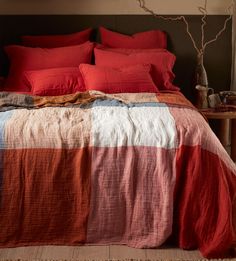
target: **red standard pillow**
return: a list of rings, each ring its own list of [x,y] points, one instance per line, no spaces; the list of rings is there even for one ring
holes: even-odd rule
[[[78,45],[86,42],[89,41],[92,30],[91,28],[90,28],[83,31],[71,34],[61,35],[50,35],[30,36],[23,36],[21,37],[23,45],[29,47],[51,48],[62,47],[74,45]]]
[[[151,65],[146,65],[140,64],[132,66],[121,68],[110,68],[93,65],[81,64],[79,67],[85,83],[86,90],[96,90],[101,91],[107,93],[126,93],[147,92],[151,92],[156,93],[158,90],[152,80],[150,73]]]
[[[134,34],[134,35],[130,36],[115,32],[110,31],[103,27],[100,27],[101,40],[102,44],[108,47],[117,48],[138,48],[142,49],[157,48],[167,48],[167,39],[166,35],[163,31],[157,30],[153,30]]]
[[[173,81],[175,76],[172,70],[176,59],[173,54],[164,49],[148,50],[125,50],[125,53],[122,53],[122,49],[106,50],[98,48],[95,48],[95,61],[96,65],[117,68],[137,64],[152,64],[152,69],[151,74],[154,82],[159,90],[173,90],[175,91],[180,89],[174,85],[173,86]]]
[[[67,67],[65,68],[56,68],[40,70],[32,71],[25,71],[25,75],[31,86],[31,93],[35,95],[46,96],[52,96],[63,95],[73,93],[80,91],[80,92],[85,91],[85,89],[82,76],[78,67]]]
[[[5,47],[5,49],[10,60],[10,70],[4,88],[10,91],[30,91],[29,85],[25,79],[24,72],[31,70],[37,70],[53,68],[68,67],[78,67],[82,63],[90,63],[93,49],[93,43],[87,42],[80,45],[65,47],[49,49],[35,48],[18,46],[14,45]]]

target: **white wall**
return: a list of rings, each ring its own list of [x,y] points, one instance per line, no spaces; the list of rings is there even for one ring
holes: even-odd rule
[[[143,14],[143,11],[140,9],[136,0],[0,0],[0,14]],[[162,14],[199,14],[197,7],[204,4],[204,0],[146,0],[146,5],[156,10]],[[208,7],[209,14],[225,14],[226,8],[232,0],[208,0]]]

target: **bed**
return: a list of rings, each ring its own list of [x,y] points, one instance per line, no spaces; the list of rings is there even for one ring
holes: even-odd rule
[[[0,247],[12,247],[34,245],[124,244],[135,248],[157,248],[169,240],[184,249],[199,249],[204,257],[211,258],[233,256],[236,240],[236,166],[211,130],[205,119],[173,83],[174,76],[172,70],[175,60],[175,56],[165,49],[165,39],[155,51],[150,45],[147,52],[146,48],[98,46],[94,49],[94,45],[88,42],[68,47],[59,47],[43,49],[32,47],[12,46],[5,48],[12,64],[5,89],[0,93],[0,135],[1,139],[0,190]],[[50,64],[47,69],[42,68],[41,59],[32,59],[32,52],[39,57],[44,57],[43,62]],[[93,49],[95,56],[95,65],[89,64]],[[62,62],[58,57],[66,52],[67,59]],[[70,92],[65,94],[66,87],[71,84]],[[52,61],[57,63],[58,68],[52,68]],[[30,84],[34,93],[27,91]],[[154,59],[148,66],[146,60]],[[44,58],[45,50],[50,59]],[[124,68],[120,69],[120,63],[125,64]],[[164,36],[158,32],[162,40]],[[22,56],[26,62],[22,64]],[[78,78],[78,69],[81,74]]]

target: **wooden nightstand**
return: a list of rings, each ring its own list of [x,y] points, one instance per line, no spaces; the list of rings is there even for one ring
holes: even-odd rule
[[[198,110],[208,119],[215,120],[219,120],[220,122],[220,129],[218,134],[217,135],[222,144],[225,148],[228,146],[229,135],[230,125],[231,127],[231,157],[235,163],[236,161],[236,111],[218,112],[213,109],[209,109],[205,110]],[[231,125],[230,123],[231,120]]]

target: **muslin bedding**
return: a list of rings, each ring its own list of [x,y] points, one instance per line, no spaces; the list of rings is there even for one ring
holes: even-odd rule
[[[236,195],[236,167],[202,116],[185,97],[178,93],[158,93],[106,94],[95,91],[55,97],[42,97],[2,92],[0,97],[0,247],[13,247],[27,245],[122,244],[139,248],[155,248],[166,242],[170,237],[175,239],[179,247],[186,249],[199,248],[204,257],[225,257],[233,247],[236,239],[235,229]]]

